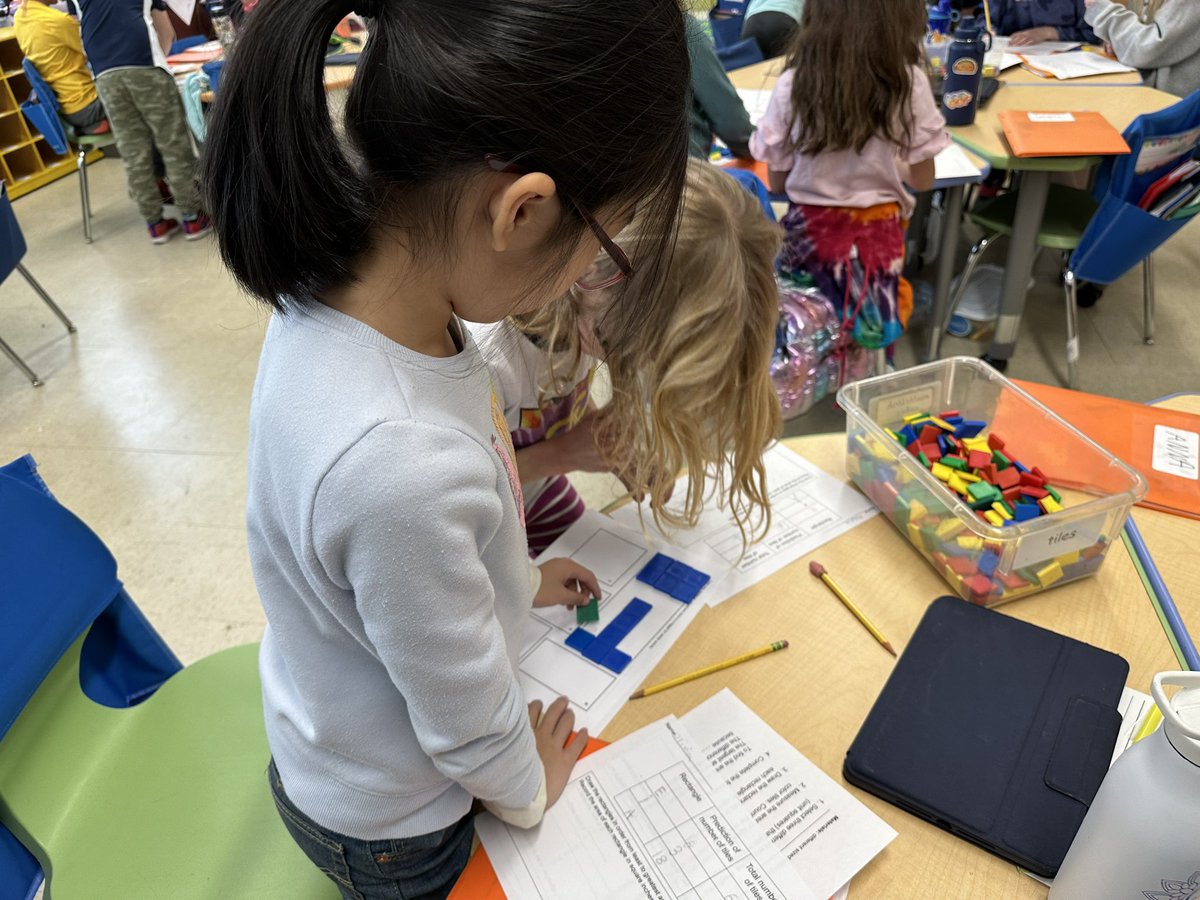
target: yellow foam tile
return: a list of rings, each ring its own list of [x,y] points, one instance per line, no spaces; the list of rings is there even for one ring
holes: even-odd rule
[[[1081,555],[1079,551],[1073,551],[1057,558],[1057,562],[1062,566],[1066,566],[1071,565],[1079,561]]]
[[[919,421],[931,418],[928,412],[922,412],[920,413],[912,413],[904,416],[903,421],[907,424],[912,424]]]
[[[957,537],[956,542],[958,546],[964,549],[974,551],[980,551],[983,547],[983,539],[975,536],[964,536]]]
[[[948,482],[953,472],[951,468],[939,463],[934,463],[931,468],[931,472],[935,477],[944,482]]]
[[[1003,520],[1011,520],[1013,517],[999,501],[992,504],[992,508]]]
[[[952,473],[947,481],[948,486],[953,490],[962,495],[967,494],[967,483],[960,478],[960,473],[952,470]]]
[[[958,473],[960,478],[967,483],[972,483],[981,481],[980,476],[965,471]]]
[[[1036,575],[1039,582],[1043,587],[1047,587],[1055,583],[1063,577],[1063,572],[1061,564],[1056,560],[1041,569],[1037,571]]]
[[[918,500],[915,499],[910,501],[910,521],[919,521],[927,515],[928,511],[927,507]]]
[[[937,417],[930,417],[929,421],[942,430],[952,434],[955,430],[955,426]]]
[[[954,517],[950,517],[942,521],[937,527],[936,532],[938,538],[944,541],[964,530],[965,526],[960,520]]]
[[[918,548],[924,550],[924,540],[920,528],[915,521],[910,520],[907,526],[908,536],[911,543]]]
[[[984,515],[985,519],[994,526],[999,527],[1003,525],[1004,519],[993,510],[985,510]]]

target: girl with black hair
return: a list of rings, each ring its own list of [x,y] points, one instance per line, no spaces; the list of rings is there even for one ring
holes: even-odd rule
[[[659,293],[685,173],[689,68],[682,14],[675,0],[361,0],[355,10],[374,21],[346,103],[344,129],[334,129],[321,82],[329,33],[352,6],[347,0],[262,0],[246,23],[223,77],[201,168],[223,260],[248,292],[273,308],[252,400],[247,522],[250,554],[268,622],[260,657],[272,789],[284,824],[346,898],[444,897],[468,860],[474,800],[512,823],[532,826],[563,789],[587,735],[567,741],[574,721],[564,701],[527,707],[516,671],[530,604],[579,604],[600,591],[590,571],[562,559],[533,570],[526,557],[521,494],[509,434],[482,359],[461,320],[488,322],[535,311],[585,274],[599,249],[611,254],[619,280],[635,278],[640,304],[614,304],[604,327],[618,356],[629,334],[664,327]],[[654,223],[630,248],[637,272],[613,240],[635,212]]]

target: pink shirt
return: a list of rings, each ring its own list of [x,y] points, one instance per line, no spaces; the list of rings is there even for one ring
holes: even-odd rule
[[[861,208],[898,201],[907,219],[916,205],[913,196],[904,185],[909,166],[932,158],[951,142],[943,118],[936,104],[926,75],[915,65],[912,69],[912,90],[909,108],[913,123],[911,145],[903,149],[879,137],[872,138],[859,154],[851,150],[823,153],[813,156],[786,149],[791,137],[787,133],[794,70],[785,71],[778,80],[765,113],[750,140],[751,151],[756,159],[766,162],[771,171],[788,172],[785,191],[792,202],[805,205]]]

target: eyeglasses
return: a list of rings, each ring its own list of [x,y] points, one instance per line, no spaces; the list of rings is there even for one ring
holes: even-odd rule
[[[615,267],[615,271],[606,277],[584,283],[582,279],[575,281],[575,287],[584,291],[598,291],[612,287],[633,276],[635,269],[622,249],[586,209],[571,198],[566,198],[580,217],[592,232]],[[527,174],[526,170],[489,153],[484,159],[492,169],[498,172],[514,174]]]

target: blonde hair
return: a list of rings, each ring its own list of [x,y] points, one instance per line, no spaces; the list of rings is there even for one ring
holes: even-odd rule
[[[778,317],[778,293],[773,266],[783,231],[767,219],[755,198],[731,177],[705,161],[691,159],[688,164],[683,204],[663,293],[652,311],[643,309],[636,273],[627,289],[597,319],[593,332],[604,353],[613,388],[612,402],[600,411],[594,430],[604,459],[619,471],[633,493],[647,495],[655,524],[661,527],[694,527],[711,492],[732,513],[746,546],[765,533],[771,519],[762,454],[780,430],[780,406],[768,373]],[[580,358],[581,294],[573,292],[519,323],[522,330],[540,337],[573,372]],[[676,498],[677,512],[667,508],[667,497],[679,472],[686,468],[690,475],[686,497]],[[620,235],[622,245],[641,246],[645,224],[638,216]],[[632,336],[618,344],[605,338],[613,333]],[[628,329],[629,320],[643,320],[641,329]]]

